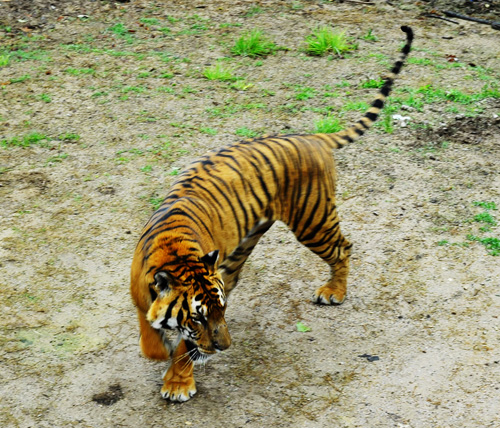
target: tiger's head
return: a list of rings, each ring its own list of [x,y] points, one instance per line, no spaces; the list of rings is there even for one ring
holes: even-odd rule
[[[206,360],[212,355],[230,347],[231,340],[224,316],[226,308],[226,299],[223,282],[215,267],[217,262],[219,252],[215,250],[202,257],[175,258],[169,263],[164,263],[162,269],[154,273],[154,282],[150,288],[154,300],[146,316],[153,328],[160,330],[177,330],[186,343],[191,360],[201,362]]]

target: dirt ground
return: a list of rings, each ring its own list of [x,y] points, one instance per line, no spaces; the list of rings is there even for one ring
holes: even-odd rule
[[[499,427],[500,371],[500,259],[498,255],[500,188],[500,33],[487,25],[454,19],[457,23],[425,17],[421,14],[448,9],[500,22],[499,2],[376,2],[369,4],[312,0],[282,1],[40,1],[0,1],[0,329],[0,426],[5,427],[413,427]],[[199,393],[184,405],[166,402],[158,394],[166,364],[147,360],[139,355],[137,318],[129,296],[129,268],[140,230],[174,180],[177,171],[208,150],[249,135],[313,131],[315,122],[329,114],[348,124],[359,118],[378,90],[363,84],[385,76],[405,38],[398,26],[411,25],[417,33],[411,59],[396,83],[391,105],[395,107],[360,141],[336,153],[339,179],[338,202],[343,231],[354,244],[348,298],[339,308],[311,304],[312,291],[327,279],[327,267],[279,223],[266,234],[247,263],[226,313],[233,346],[194,371]],[[305,38],[321,24],[344,30],[357,49],[343,56],[311,57],[304,52]],[[236,38],[257,27],[282,48],[266,58],[249,58],[230,55]],[[238,79],[225,82],[205,79],[203,71],[221,59]],[[310,331],[298,331],[298,321]],[[409,119],[391,118],[393,113]]]

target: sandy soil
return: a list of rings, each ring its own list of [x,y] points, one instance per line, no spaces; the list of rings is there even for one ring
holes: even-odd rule
[[[458,24],[419,16],[433,7],[431,3],[398,2],[369,5],[315,1],[201,1],[59,2],[2,0],[0,6],[1,67],[0,142],[0,426],[5,427],[400,427],[500,427],[498,407],[500,392],[500,261],[477,239],[500,238],[495,222],[500,204],[500,102],[498,96],[500,61],[499,32],[485,25],[460,20]],[[186,404],[166,403],[158,394],[165,365],[140,357],[135,312],[128,293],[130,261],[141,229],[181,167],[209,149],[237,140],[244,133],[310,132],[329,109],[347,125],[363,113],[344,106],[372,100],[377,89],[361,87],[363,82],[380,79],[389,68],[403,40],[401,24],[411,25],[417,34],[411,63],[403,70],[392,97],[406,100],[396,113],[410,118],[406,127],[387,118],[359,142],[335,153],[339,172],[338,200],[343,230],[354,244],[348,299],[341,307],[326,307],[310,304],[311,292],[327,278],[327,267],[279,223],[264,237],[247,264],[238,287],[231,296],[227,315],[233,346],[196,370],[198,394]],[[359,48],[343,58],[306,56],[303,41],[316,26],[329,24],[346,31]],[[230,48],[242,33],[259,27],[283,49],[261,60],[230,56]],[[475,2],[475,10],[441,0],[435,5],[498,21],[498,2]],[[241,79],[233,82],[208,81],[202,72],[222,57]],[[298,321],[311,329],[307,333],[296,330]],[[473,98],[487,87],[493,95]],[[412,91],[417,105],[407,100]],[[367,38],[370,28],[377,41]]]

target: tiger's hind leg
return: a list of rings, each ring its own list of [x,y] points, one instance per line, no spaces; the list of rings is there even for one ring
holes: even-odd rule
[[[335,249],[333,257],[329,259],[323,258],[331,266],[331,279],[327,283],[316,290],[313,297],[313,302],[320,304],[341,304],[345,300],[347,289],[347,279],[349,271],[349,262],[351,243],[340,234],[340,241],[338,245]]]
[[[331,278],[327,283],[316,290],[312,300],[319,304],[342,304],[345,298],[347,289],[347,279],[349,271],[349,262],[350,252],[352,245],[342,234],[339,227],[339,220],[335,205],[326,211],[324,216],[319,215],[315,217],[317,223],[312,222],[298,237],[299,241],[324,260],[330,266],[331,272]]]

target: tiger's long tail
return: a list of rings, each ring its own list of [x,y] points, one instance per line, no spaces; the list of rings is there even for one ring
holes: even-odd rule
[[[366,130],[368,130],[377,119],[392,88],[395,78],[399,73],[410,51],[414,35],[412,29],[407,26],[402,26],[401,30],[406,33],[407,38],[405,46],[402,48],[400,58],[395,63],[390,73],[387,77],[376,99],[372,102],[371,106],[364,116],[357,122],[348,128],[333,134],[318,134],[333,148],[341,148],[363,135]]]

